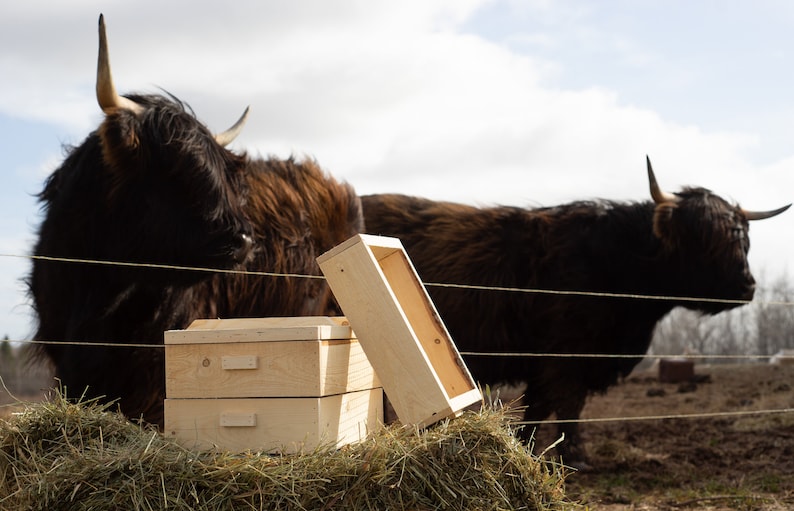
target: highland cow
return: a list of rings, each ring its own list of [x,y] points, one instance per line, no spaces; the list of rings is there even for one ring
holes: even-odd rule
[[[647,351],[656,323],[677,305],[712,315],[753,299],[755,284],[748,265],[748,221],[776,216],[789,206],[768,212],[751,212],[730,204],[707,189],[691,187],[672,195],[659,189],[648,160],[647,167],[653,201],[634,203],[587,201],[530,210],[513,207],[482,208],[399,195],[362,196],[367,233],[399,237],[424,282],[468,285],[476,288],[429,287],[429,293],[457,345],[475,379],[483,384],[526,383],[524,421],[540,421],[553,414],[560,420],[578,419],[589,393],[603,391],[629,373]],[[567,463],[584,463],[585,456],[576,422],[558,425],[566,440],[557,449]],[[605,354],[637,355],[630,358],[589,358],[498,356],[502,353]],[[702,298],[694,301],[598,296],[598,293]],[[558,291],[562,293],[497,291],[475,287]],[[533,428],[525,426],[520,433],[529,440]],[[470,353],[497,353],[495,357]]]
[[[44,217],[38,232],[28,287],[39,322],[34,339],[45,342],[41,349],[54,365],[55,375],[71,394],[116,401],[125,415],[163,425],[164,354],[161,346],[165,330],[186,328],[195,318],[325,315],[339,312],[323,279],[288,277],[277,274],[320,275],[315,257],[363,229],[360,203],[352,188],[327,176],[313,161],[253,159],[225,148],[242,126],[245,116],[229,131],[215,136],[173,95],[117,95],[111,76],[103,20],[100,16],[100,44],[96,96],[106,118],[79,146],[70,149],[62,165],[48,178],[40,195]],[[223,272],[232,269],[274,273],[270,276]],[[123,263],[101,265],[94,261]]]

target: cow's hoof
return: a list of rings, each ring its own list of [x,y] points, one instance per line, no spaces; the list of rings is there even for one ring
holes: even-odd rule
[[[572,460],[563,464],[570,468],[572,468],[578,472],[589,472],[593,470],[593,467],[584,460]]]

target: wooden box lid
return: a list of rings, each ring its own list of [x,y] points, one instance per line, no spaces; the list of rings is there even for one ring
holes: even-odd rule
[[[313,340],[338,340],[355,338],[347,318],[343,317],[309,316],[305,317],[234,318],[228,319],[200,319],[193,321],[187,329],[165,331],[165,345],[174,344],[225,343]]]
[[[340,306],[355,329],[362,347],[382,383],[384,390],[401,422],[426,427],[446,417],[459,415],[467,407],[482,401],[482,396],[414,268],[399,239],[359,234],[321,255],[317,260]]]

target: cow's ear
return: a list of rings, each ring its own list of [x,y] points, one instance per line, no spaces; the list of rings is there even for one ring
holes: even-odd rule
[[[117,109],[107,114],[105,120],[97,130],[100,137],[104,161],[110,166],[117,169],[128,167],[136,159],[140,143],[138,132],[140,128],[140,120],[134,112],[122,109]]]
[[[664,202],[656,206],[653,219],[653,229],[654,235],[666,244],[674,242],[675,229],[673,225],[673,217],[674,213],[677,208],[677,204],[673,202]]]

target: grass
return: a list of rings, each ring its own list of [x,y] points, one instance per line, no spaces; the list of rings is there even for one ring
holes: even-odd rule
[[[396,426],[385,427],[365,441],[336,450],[321,448],[311,453],[276,456],[254,452],[238,453],[193,452],[153,429],[135,424],[93,401],[73,402],[56,392],[46,401],[28,405],[0,423],[0,509],[61,510],[244,510],[267,509],[292,510],[516,510],[565,510],[579,507],[565,497],[563,468],[537,458],[515,438],[508,418],[502,410],[490,408],[465,414],[425,430]]]

